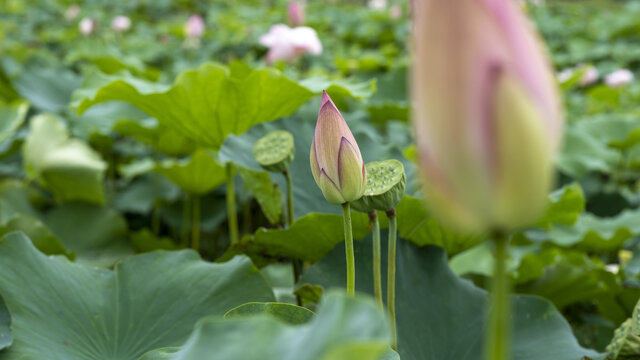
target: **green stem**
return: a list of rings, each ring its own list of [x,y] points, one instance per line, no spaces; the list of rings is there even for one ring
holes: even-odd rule
[[[284,170],[283,173],[286,179],[287,195],[287,212],[288,216],[287,220],[287,227],[290,228],[294,220],[293,199],[293,185],[291,176],[289,170]],[[297,284],[302,274],[302,264],[300,260],[296,259],[291,259],[294,277],[294,284]],[[302,300],[300,296],[296,295],[297,304],[302,307]]]
[[[492,288],[490,314],[487,334],[486,355],[486,360],[504,360],[508,359],[510,340],[510,327],[509,318],[510,314],[509,289],[509,283],[506,270],[506,265],[508,241],[508,236],[501,232],[495,232],[493,238],[495,249],[495,263]]]
[[[185,198],[183,205],[182,223],[181,234],[182,238],[181,240],[181,244],[183,248],[187,247],[189,242],[189,233],[190,223],[189,225],[191,215],[190,214],[191,210],[190,203],[190,197],[188,194]]]
[[[374,211],[368,214],[369,218],[372,225],[373,247],[373,269],[374,291],[376,301],[381,309],[384,309],[382,293],[381,268],[381,253],[380,232],[380,228],[377,213],[378,212]]]
[[[351,218],[350,205],[347,201],[347,203],[342,204],[344,224],[345,244],[346,254],[347,276],[347,294],[353,296],[355,293],[355,263],[354,248],[352,232],[352,225]]]
[[[236,208],[235,192],[234,188],[233,175],[233,165],[231,162],[227,162],[226,167],[227,189],[227,198],[226,196],[227,204],[228,221],[229,231],[229,235],[231,240],[231,244],[237,243],[239,238],[238,233],[238,222]]]
[[[199,251],[200,245],[200,203],[199,199],[200,199],[198,195],[192,195],[192,203],[193,207],[192,214],[192,248],[197,251]]]
[[[293,199],[293,188],[292,179],[289,171],[287,169],[283,172],[286,178],[287,196],[287,203],[288,221],[288,225],[290,228],[294,220]]]
[[[394,208],[386,212],[389,222],[388,245],[388,259],[387,282],[387,305],[392,327],[393,341],[392,348],[397,351],[397,334],[396,319],[395,296],[396,261],[397,222],[396,212]]]

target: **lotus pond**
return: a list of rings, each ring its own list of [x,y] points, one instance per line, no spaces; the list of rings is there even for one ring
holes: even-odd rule
[[[0,1],[0,360],[571,360],[640,359],[640,32],[640,1],[392,0],[205,0],[6,0]]]

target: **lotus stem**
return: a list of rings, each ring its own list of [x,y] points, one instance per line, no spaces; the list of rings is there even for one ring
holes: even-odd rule
[[[393,350],[397,351],[397,331],[396,320],[395,297],[396,260],[397,225],[397,218],[395,209],[392,209],[386,212],[389,222],[388,245],[388,259],[387,282],[387,307],[391,321],[393,338],[393,342],[392,346]]]
[[[236,205],[235,192],[233,178],[233,164],[227,161],[226,166],[227,194],[226,196],[228,219],[229,235],[231,240],[231,244],[237,243],[239,238],[238,222],[236,209]]]
[[[193,208],[192,213],[192,240],[191,245],[193,250],[199,251],[200,245],[200,201],[200,197],[194,194],[192,197],[192,204]]]
[[[189,231],[190,225],[189,223],[191,215],[190,213],[191,211],[190,196],[188,195],[184,198],[182,218],[181,235],[182,236],[181,243],[182,247],[187,247],[189,244]]]
[[[347,275],[347,294],[351,296],[355,295],[355,260],[353,239],[352,230],[352,225],[350,208],[350,204],[347,202],[342,204],[344,224],[345,244],[346,255]]]
[[[382,309],[384,309],[383,299],[382,292],[381,269],[381,252],[380,233],[380,229],[378,217],[376,211],[373,211],[368,214],[372,226],[373,248],[373,269],[374,291],[375,296],[378,306]]]
[[[510,320],[509,283],[506,271],[506,265],[508,241],[508,236],[502,232],[495,232],[493,238],[495,253],[495,264],[493,278],[491,297],[491,305],[487,336],[486,353],[486,360],[507,360],[509,357],[510,345]]]
[[[287,207],[288,221],[288,225],[290,228],[294,220],[293,197],[293,185],[291,176],[290,171],[286,170],[282,173],[284,174],[286,179],[287,195]]]

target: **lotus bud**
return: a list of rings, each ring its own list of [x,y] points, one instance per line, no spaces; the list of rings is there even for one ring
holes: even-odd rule
[[[88,36],[92,34],[97,28],[97,20],[93,18],[83,18],[80,22],[78,26],[80,31],[84,36]]]
[[[529,224],[537,219],[544,210],[548,192],[552,184],[553,159],[561,141],[563,121],[560,97],[555,79],[539,38],[516,2],[509,0],[424,0],[414,2],[413,65],[412,70],[413,122],[425,186],[426,198],[434,213],[445,223],[465,231],[506,230]]]
[[[632,82],[634,78],[634,74],[630,70],[626,69],[618,69],[609,74],[605,78],[605,82],[609,87],[614,88],[619,88],[624,86]]]
[[[351,203],[351,206],[358,211],[370,213],[376,210],[384,211],[388,211],[394,208],[403,197],[405,189],[406,179],[403,165],[399,160],[389,160],[366,163],[365,167],[367,176],[364,195],[359,199]]]
[[[112,30],[116,31],[117,32],[123,32],[129,30],[131,26],[131,21],[129,17],[121,15],[115,17],[112,21],[111,26]]]
[[[196,14],[189,17],[187,21],[184,26],[184,34],[189,38],[201,38],[204,33],[205,29],[205,25],[203,19],[200,15]]]
[[[269,133],[256,142],[253,149],[254,156],[256,160],[265,170],[273,172],[284,172],[293,160],[295,155],[294,140],[292,134],[287,131],[277,130]]]
[[[345,120],[327,93],[323,91],[322,99],[310,152],[310,164],[313,176],[327,201],[333,204],[342,204],[359,199],[364,193],[366,181],[365,166],[358,145]]]
[[[305,22],[305,12],[303,3],[299,1],[293,1],[289,3],[287,11],[288,22],[294,27],[302,26]]]

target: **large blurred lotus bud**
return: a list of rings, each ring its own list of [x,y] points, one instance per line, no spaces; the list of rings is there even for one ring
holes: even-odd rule
[[[288,4],[287,14],[288,18],[288,22],[294,27],[301,26],[305,23],[305,12],[303,3],[297,1],[293,1]]]
[[[200,38],[204,34],[205,26],[203,19],[200,15],[196,14],[189,17],[187,21],[184,26],[184,34],[189,38]]]
[[[359,148],[345,120],[328,95],[325,90],[323,94],[310,152],[310,164],[313,176],[327,201],[333,204],[343,204],[360,198],[364,194],[366,178],[365,168]]]
[[[123,32],[129,30],[131,26],[131,19],[126,16],[120,15],[118,16],[117,16],[112,20],[111,27],[114,31],[119,32]]]
[[[272,26],[267,34],[260,36],[259,41],[261,45],[269,48],[266,58],[268,64],[278,61],[282,61],[291,62],[303,54],[308,53],[318,55],[322,53],[322,46],[314,29],[307,27],[290,28],[286,25],[282,24],[277,24]]]
[[[618,69],[609,74],[605,78],[605,82],[609,87],[613,88],[617,88],[622,87],[632,82],[634,78],[633,74],[630,70],[626,69]]]
[[[97,28],[97,20],[93,18],[83,18],[80,22],[78,26],[80,31],[84,36],[88,36],[92,34]]]
[[[426,197],[434,212],[445,222],[462,230],[472,231],[494,229],[506,230],[535,221],[544,209],[552,182],[553,158],[560,144],[563,121],[559,95],[555,80],[539,38],[515,0],[423,0],[414,2],[413,66],[412,70],[413,120],[422,171],[426,186]]]

